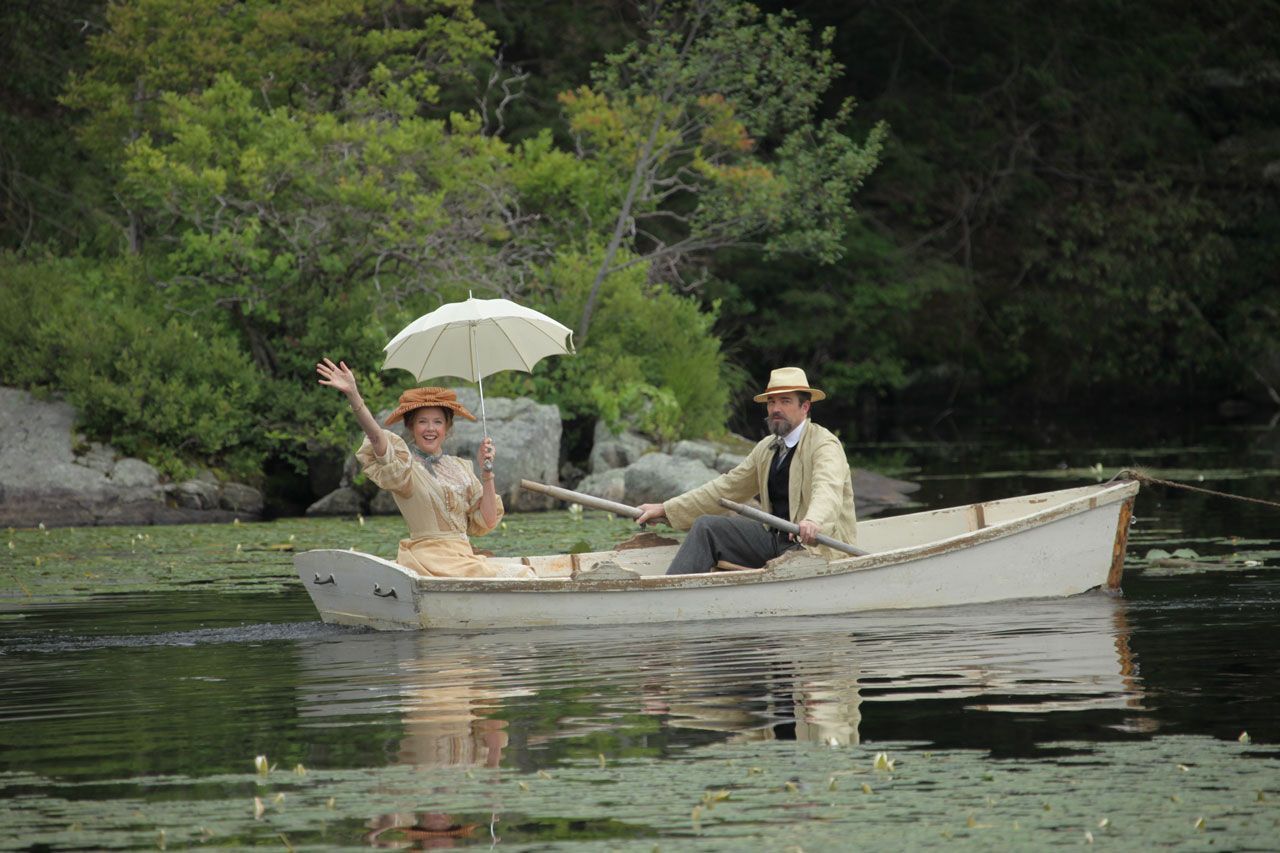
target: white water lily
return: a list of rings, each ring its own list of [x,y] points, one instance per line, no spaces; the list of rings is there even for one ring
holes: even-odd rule
[[[1251,744],[1251,738],[1247,731],[1242,731],[1241,735],[1238,737],[1238,741],[1242,744]]]
[[[266,809],[260,797],[253,797],[253,810],[255,819],[261,819]]]
[[[257,755],[254,759],[254,765],[258,773],[265,775],[270,771],[267,756],[265,755]]]
[[[886,753],[882,752],[876,754],[873,765],[874,769],[892,772],[894,768],[894,762]]]

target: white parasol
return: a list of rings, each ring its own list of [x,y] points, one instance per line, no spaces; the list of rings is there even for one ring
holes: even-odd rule
[[[466,301],[447,304],[415,320],[398,333],[384,348],[387,356],[383,369],[399,368],[409,371],[420,381],[428,378],[451,377],[479,383],[482,422],[487,437],[482,378],[504,370],[531,371],[540,360],[550,355],[573,353],[572,331],[550,317],[506,299],[477,299],[470,296]]]

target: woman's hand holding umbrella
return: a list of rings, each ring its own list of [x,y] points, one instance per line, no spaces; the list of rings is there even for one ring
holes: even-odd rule
[[[492,439],[486,436],[482,441],[477,449],[476,456],[477,463],[482,470],[486,472],[492,472],[493,466],[493,460],[495,456],[495,448]],[[491,474],[483,478],[485,482],[489,482],[493,480],[493,475]]]

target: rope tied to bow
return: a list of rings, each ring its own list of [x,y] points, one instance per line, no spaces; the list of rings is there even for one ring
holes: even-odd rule
[[[1120,471],[1112,478],[1112,482],[1125,479],[1136,481],[1143,485],[1159,485],[1174,488],[1230,499],[1260,504],[1278,509],[1280,509],[1280,503],[1272,501],[1224,492],[1190,485],[1185,483],[1157,478],[1146,474],[1141,469],[1129,468]]]

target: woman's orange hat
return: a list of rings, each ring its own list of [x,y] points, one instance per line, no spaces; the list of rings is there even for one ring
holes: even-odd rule
[[[403,419],[406,414],[417,409],[427,407],[436,407],[448,409],[472,421],[478,419],[458,401],[456,393],[451,389],[432,387],[412,388],[401,394],[397,407],[385,421],[385,425],[390,426]]]

